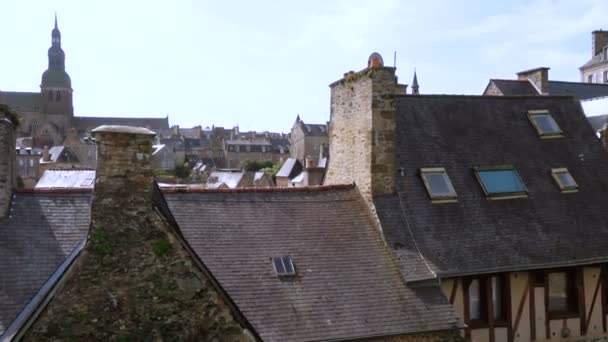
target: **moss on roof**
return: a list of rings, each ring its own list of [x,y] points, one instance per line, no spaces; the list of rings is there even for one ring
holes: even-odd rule
[[[16,128],[19,124],[19,118],[16,112],[9,107],[9,106],[4,104],[0,104],[0,113],[5,117],[9,119]]]

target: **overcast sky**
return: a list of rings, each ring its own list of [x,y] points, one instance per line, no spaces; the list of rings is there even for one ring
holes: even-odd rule
[[[370,52],[377,51],[382,54],[387,65],[393,65],[393,51],[397,51],[396,66],[400,82],[409,84],[416,68],[422,93],[481,94],[490,78],[514,78],[517,71],[543,66],[550,67],[550,79],[579,81],[579,67],[591,58],[591,30],[608,28],[608,0],[457,1],[443,0],[406,0],[209,1],[193,0],[154,1],[111,0],[99,1],[21,0],[1,2],[2,53],[0,59],[0,91],[39,91],[40,78],[47,65],[47,50],[50,46],[55,10],[58,14],[67,71],[73,80],[75,114],[81,116],[169,116],[170,123],[186,127],[196,125],[229,127],[238,124],[242,130],[289,131],[297,114],[306,122],[323,123],[329,119],[329,83],[339,79],[345,71],[364,69]]]

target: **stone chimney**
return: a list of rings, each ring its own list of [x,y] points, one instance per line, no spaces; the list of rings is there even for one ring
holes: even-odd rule
[[[16,184],[16,143],[15,128],[16,123],[11,115],[10,109],[6,106],[0,104],[0,218],[6,215],[10,206],[13,191]]]
[[[346,73],[345,77],[331,84],[331,104],[329,130],[329,153],[331,157],[325,179],[325,184],[346,184],[354,182],[365,197],[370,200],[373,195],[393,193],[395,189],[396,163],[395,151],[396,147],[396,112],[394,95],[401,93],[402,89],[397,82],[395,68],[384,66],[381,55],[373,53],[368,60],[368,67],[356,73]]]
[[[592,57],[593,57],[602,52],[602,49],[608,45],[608,31],[598,30],[592,32]]]
[[[307,169],[312,168],[317,168],[317,164],[315,159],[313,157],[309,156],[308,155],[305,159],[305,166]]]
[[[49,148],[46,144],[43,148],[42,155],[42,160],[45,162],[49,162],[51,160],[50,157]]]
[[[197,260],[182,237],[160,212],[159,206],[162,196],[154,183],[151,162],[153,131],[143,128],[120,126],[102,126],[92,130],[97,142],[98,159],[95,183],[91,204],[91,220],[87,244],[75,261],[73,267],[62,276],[56,293],[26,334],[24,340],[77,340],[81,341],[114,340],[140,340],[144,341],[191,340],[252,341],[253,337],[244,326],[242,318],[233,311]]]
[[[541,67],[533,69],[524,71],[517,73],[518,80],[527,80],[532,83],[541,95],[549,95],[549,84],[548,75],[549,67]]]

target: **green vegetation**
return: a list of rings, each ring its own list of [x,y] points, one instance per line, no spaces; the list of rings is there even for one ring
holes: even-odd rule
[[[109,238],[100,226],[99,227],[91,231],[89,238],[89,244],[92,251],[96,254],[103,256],[111,253],[113,248],[112,244]]]
[[[19,124],[19,119],[17,113],[11,109],[8,105],[2,104],[0,104],[0,113],[4,114],[12,123],[16,128]]]
[[[252,161],[248,160],[244,162],[243,163],[243,168],[245,171],[249,171],[256,172],[266,168],[270,168],[274,166],[275,164],[271,161],[266,161],[262,162],[258,161]]]
[[[160,257],[164,256],[170,253],[173,249],[173,245],[168,241],[163,239],[164,240],[160,240],[153,243],[153,249],[155,254]]]
[[[179,165],[179,164],[175,166],[174,173],[174,174],[177,178],[184,179],[188,178],[190,175],[191,169],[187,163],[183,163],[185,164]]]

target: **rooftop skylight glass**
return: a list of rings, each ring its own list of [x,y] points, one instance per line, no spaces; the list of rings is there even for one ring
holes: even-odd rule
[[[292,260],[290,256],[282,256],[280,257],[276,257],[272,258],[273,264],[275,271],[278,276],[293,276],[296,274],[294,266]]]
[[[455,202],[457,195],[453,186],[444,168],[424,168],[420,169],[420,174],[428,194],[432,201],[437,203],[442,202]]]
[[[557,123],[551,115],[548,110],[532,110],[528,112],[528,116],[532,124],[541,138],[562,137],[562,131]]]
[[[566,168],[555,168],[551,170],[552,176],[557,184],[561,191],[565,193],[578,191],[578,185],[570,173]]]
[[[499,166],[495,167],[475,168],[475,172],[485,194],[490,198],[495,199],[518,198],[527,197],[527,190],[517,171],[511,166]]]

